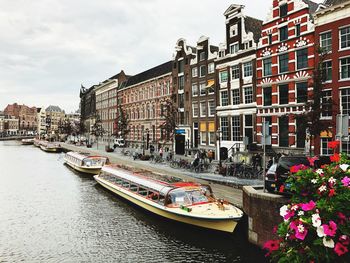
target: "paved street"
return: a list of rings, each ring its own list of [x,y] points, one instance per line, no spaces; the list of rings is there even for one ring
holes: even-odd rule
[[[63,147],[69,150],[88,152],[107,156],[111,162],[125,165],[135,170],[140,169],[167,176],[171,176],[178,177],[184,180],[191,181],[195,181],[201,183],[209,183],[213,189],[217,197],[226,199],[238,207],[242,207],[242,190],[239,188],[243,185],[262,185],[262,180],[256,180],[240,179],[232,177],[225,177],[220,175],[204,173],[192,173],[188,171],[180,169],[174,169],[165,164],[155,164],[145,161],[138,160],[134,161],[131,157],[120,154],[121,149],[116,148],[115,152],[110,153],[104,152],[104,145],[99,145],[99,149],[96,149],[96,145],[92,148],[87,148],[84,146],[77,146],[70,144],[65,144],[64,142]],[[234,187],[225,185],[226,183],[230,183],[231,185],[235,185]]]

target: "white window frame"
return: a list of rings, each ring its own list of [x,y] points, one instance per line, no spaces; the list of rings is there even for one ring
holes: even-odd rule
[[[203,84],[203,82],[199,84],[199,95],[201,96],[205,96],[206,94],[206,88],[207,90],[206,85],[205,81]],[[204,93],[201,92],[204,91]]]
[[[208,132],[208,144],[211,145],[215,145],[216,139],[216,133],[214,132]],[[211,141],[211,134],[213,134],[213,141]]]
[[[216,109],[215,101],[213,100],[209,100],[208,103],[208,116],[211,117],[215,116],[215,107]],[[213,109],[213,113],[211,110],[212,108],[210,107],[210,103],[213,103],[214,108]]]
[[[199,95],[199,91],[197,83],[193,83],[191,89],[192,87],[192,97],[197,97]],[[197,93],[194,92],[195,90],[196,92]],[[193,88],[196,87],[195,89]]]
[[[253,88],[252,86],[246,86],[248,87],[243,87],[244,104],[250,104],[254,103]],[[251,95],[250,93],[251,101],[252,102],[247,102],[246,99],[247,96],[246,91],[247,89],[251,89]]]
[[[237,42],[230,45],[230,54],[237,54],[239,51],[239,43]]]
[[[349,80],[350,78],[350,68],[348,72],[349,77],[347,78],[342,78],[342,67],[341,60],[344,59],[349,59],[349,64],[344,64],[346,65],[350,65],[350,56],[346,57],[343,57],[339,58],[339,75],[340,73],[339,78],[339,80]]]
[[[201,65],[199,68],[199,77],[205,77],[206,75],[206,65]],[[202,70],[201,70],[204,66],[205,69],[202,73]],[[204,73],[204,75],[201,74]]]
[[[253,65],[252,61],[247,62],[243,63],[243,77],[245,78],[254,76],[253,75]],[[251,74],[247,75],[246,74],[247,72]]]
[[[194,117],[198,117],[199,113],[199,111],[198,102],[194,102],[193,104],[192,102],[192,116]],[[195,110],[196,108],[196,113],[198,114],[195,114]]]
[[[238,88],[234,89],[231,89],[231,95],[230,93],[231,97],[231,104],[234,105],[240,105],[241,103],[240,93],[240,89]],[[239,100],[238,104],[233,102],[237,101],[235,100],[233,99],[238,97],[236,95],[234,98],[233,93],[237,91],[238,89],[238,96]]]
[[[192,70],[192,75],[193,79],[194,77],[198,77],[198,68],[197,67],[193,67]]]
[[[227,89],[225,90],[220,91],[220,106],[227,106],[229,105],[229,94]],[[223,105],[222,100],[223,96],[222,98],[222,95],[225,91],[227,94],[227,98],[226,96],[227,102],[227,104],[225,105]]]
[[[238,80],[240,79],[241,71],[239,64],[231,66],[231,80],[233,81]],[[233,74],[234,69],[235,67],[235,72],[238,70],[238,78],[236,78],[237,75],[235,74]]]
[[[339,50],[345,50],[350,49],[350,45],[347,47],[342,48],[341,45],[341,30],[345,28],[349,28],[349,33],[348,33],[350,36],[350,25],[348,25],[340,27],[338,32],[339,36]]]
[[[219,73],[219,77],[220,83],[227,83],[229,76],[229,74],[227,70],[223,70],[225,71],[220,71]],[[224,73],[222,72],[226,72],[227,75],[226,80],[227,81],[223,81],[222,78],[221,73]]]
[[[215,66],[214,62],[212,62],[208,64],[208,74],[214,73],[215,71]]]
[[[320,47],[323,48],[327,47],[326,52],[328,53],[332,51],[332,31],[327,31],[320,33],[319,39]],[[328,44],[329,40],[330,39],[330,45],[328,46],[324,46],[322,45],[323,41],[322,40],[322,36],[327,35],[325,34],[330,34],[330,38],[326,38],[327,39],[323,42],[327,42]],[[329,47],[329,51],[328,49]]]
[[[202,145],[206,145],[207,144],[207,140],[206,135],[207,137],[207,132],[205,131],[201,132],[203,131],[200,131],[200,144]],[[204,135],[206,136],[203,136]],[[204,139],[206,140],[203,140]]]
[[[207,115],[207,109],[206,102],[204,101],[200,101],[200,117],[206,117]]]

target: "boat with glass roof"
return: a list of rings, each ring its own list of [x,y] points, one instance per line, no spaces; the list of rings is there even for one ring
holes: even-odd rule
[[[103,166],[104,165],[109,162],[108,158],[103,156],[96,155],[92,155],[88,153],[79,152],[75,152],[71,151],[66,153],[64,159],[65,163],[69,166],[77,171],[85,173],[94,174],[94,175],[98,174]]]
[[[227,232],[233,232],[236,227],[238,222],[243,217],[243,212],[238,208],[228,202],[215,197],[210,186],[192,182],[181,182],[171,183],[145,176],[139,173],[135,173],[122,169],[118,166],[112,165],[105,165],[101,170],[100,174],[94,176],[95,180],[102,186],[123,198],[153,213],[168,219],[208,229]]]

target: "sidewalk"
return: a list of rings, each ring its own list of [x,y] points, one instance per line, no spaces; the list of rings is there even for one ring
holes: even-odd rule
[[[232,177],[225,177],[220,175],[209,173],[195,173],[180,169],[176,169],[169,167],[166,163],[158,164],[151,163],[148,161],[134,160],[129,156],[121,155],[121,148],[116,148],[115,152],[109,153],[105,152],[105,145],[99,144],[98,150],[95,143],[92,148],[88,148],[85,146],[78,146],[62,143],[62,146],[68,150],[87,152],[106,156],[114,163],[118,163],[131,167],[129,168],[147,170],[151,172],[161,174],[167,176],[179,177],[180,178],[187,181],[196,181],[200,183],[209,183],[213,189],[214,192],[218,197],[223,198],[231,202],[238,207],[242,207],[242,190],[240,189],[244,185],[262,185],[262,180],[256,180],[240,179]],[[131,153],[136,149],[130,149]]]

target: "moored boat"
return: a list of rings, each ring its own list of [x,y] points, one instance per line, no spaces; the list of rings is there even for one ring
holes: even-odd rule
[[[54,142],[42,141],[40,143],[40,147],[43,151],[50,152],[61,152],[62,150],[62,148],[59,143]]]
[[[98,174],[103,166],[104,165],[109,162],[107,157],[95,155],[90,155],[89,153],[73,152],[67,152],[65,155],[64,159],[65,163],[74,169],[80,172],[92,174]]]
[[[22,139],[21,142],[22,145],[30,145],[34,144],[34,139]]]
[[[107,165],[101,168],[101,174],[94,176],[95,180],[104,187],[118,195],[147,210],[160,216],[176,221],[208,229],[229,232],[233,232],[238,222],[243,217],[243,212],[239,209],[226,201],[216,199],[209,185],[204,185],[196,183],[179,182],[175,183],[170,183],[154,179],[127,171],[115,166]]]

